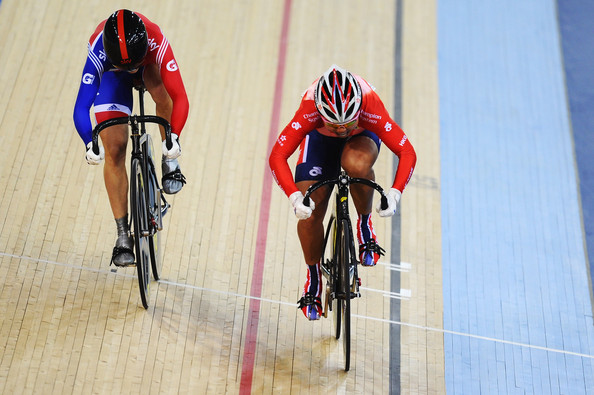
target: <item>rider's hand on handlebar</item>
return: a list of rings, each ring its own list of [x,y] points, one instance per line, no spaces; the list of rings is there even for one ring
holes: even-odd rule
[[[98,165],[103,160],[105,156],[105,152],[103,147],[99,145],[99,154],[97,154],[93,151],[92,142],[89,142],[86,146],[87,150],[86,151],[86,160],[89,164],[94,165]]]
[[[304,197],[301,192],[297,191],[290,195],[289,199],[294,209],[295,214],[298,219],[302,220],[307,219],[311,216],[312,212],[315,208],[315,203],[311,198],[309,199],[310,205],[306,207],[303,203]]]
[[[174,159],[178,158],[181,154],[181,148],[178,141],[178,137],[175,133],[171,133],[172,146],[170,150],[167,147],[166,140],[163,140],[162,148],[163,156],[164,156],[168,159]]]
[[[397,206],[401,197],[401,192],[395,188],[391,188],[389,192],[386,195],[387,200],[388,204],[388,208],[384,210],[381,209],[381,200],[377,203],[376,211],[379,213],[380,217],[390,217],[396,213]]]

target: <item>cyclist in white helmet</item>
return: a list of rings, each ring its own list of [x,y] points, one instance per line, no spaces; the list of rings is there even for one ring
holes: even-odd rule
[[[318,320],[322,313],[321,298],[322,286],[320,262],[324,235],[323,222],[331,191],[329,187],[320,188],[314,193],[309,207],[303,204],[303,195],[309,186],[320,180],[335,178],[342,168],[352,177],[375,179],[373,166],[379,154],[382,141],[399,159],[393,184],[388,193],[389,206],[386,210],[377,209],[380,216],[386,217],[394,215],[401,195],[413,172],[416,161],[416,153],[407,136],[390,116],[373,88],[362,78],[334,64],[305,91],[299,108],[292,119],[282,131],[270,154],[269,163],[275,180],[288,197],[299,220],[297,229],[307,266],[307,277],[299,304],[305,316],[311,320]],[[350,191],[358,215],[357,232],[361,265],[374,267],[383,251],[377,241],[371,220],[373,189],[360,184],[353,184]],[[287,161],[299,146],[300,153],[294,177]]]

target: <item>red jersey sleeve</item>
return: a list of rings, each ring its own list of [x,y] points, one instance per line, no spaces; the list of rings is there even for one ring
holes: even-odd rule
[[[291,120],[282,131],[272,149],[269,158],[269,163],[274,179],[287,196],[289,196],[298,190],[288,163],[288,159],[296,150],[307,134],[317,128],[321,127],[323,123],[319,114],[316,109],[313,101],[306,92],[303,98],[299,108]]]
[[[172,127],[172,132],[179,136],[186,122],[189,111],[189,104],[186,92],[178,65],[176,61],[171,47],[167,39],[158,25],[152,22],[143,15],[138,14],[142,19],[147,30],[149,49],[145,60],[145,64],[154,63],[159,67],[161,78],[165,87],[173,102],[173,108],[170,122]]]
[[[361,112],[359,120],[359,126],[372,132],[378,136],[382,141],[399,159],[394,181],[392,187],[397,189],[401,192],[403,192],[413,173],[416,162],[416,153],[407,136],[396,122],[391,118],[379,96],[370,88],[366,93],[364,88],[364,93]],[[365,85],[369,86],[366,82]]]

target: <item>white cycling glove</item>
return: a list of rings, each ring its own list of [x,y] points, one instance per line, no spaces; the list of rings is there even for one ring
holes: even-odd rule
[[[89,164],[94,165],[98,165],[103,160],[105,156],[105,152],[103,146],[99,146],[99,151],[100,151],[98,155],[94,153],[92,146],[92,142],[89,142],[86,146],[87,150],[86,151],[86,160]]]
[[[387,195],[386,194],[388,204],[388,208],[384,210],[381,209],[381,198],[376,207],[376,211],[379,213],[380,217],[390,217],[396,213],[397,206],[400,200],[401,196],[401,192],[395,188],[391,188]]]
[[[162,147],[163,156],[164,156],[168,159],[174,159],[178,158],[181,154],[181,148],[178,141],[178,137],[175,133],[171,133],[172,146],[171,149],[167,149],[167,147],[166,140],[163,140]]]
[[[290,195],[289,198],[294,210],[296,217],[301,220],[307,219],[311,216],[312,212],[315,208],[315,203],[310,197],[309,201],[310,205],[306,207],[303,203],[304,198],[303,194],[299,191],[297,191]]]

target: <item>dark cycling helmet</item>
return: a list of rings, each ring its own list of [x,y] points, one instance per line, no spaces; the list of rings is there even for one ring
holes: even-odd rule
[[[103,31],[103,44],[107,57],[113,65],[121,69],[128,70],[132,70],[138,68],[144,59],[148,50],[148,41],[146,29],[142,20],[138,15],[131,11],[126,9],[122,9],[113,13],[106,21]]]
[[[319,78],[314,95],[315,104],[318,111],[327,122],[338,125],[345,124],[354,120],[358,117],[361,107],[361,101],[362,93],[360,85],[354,76],[346,70],[338,66],[333,65]]]

